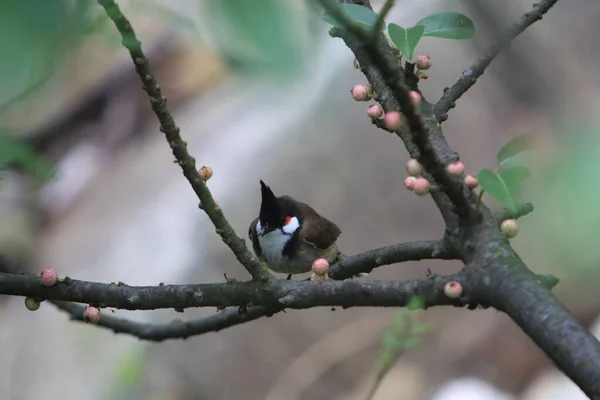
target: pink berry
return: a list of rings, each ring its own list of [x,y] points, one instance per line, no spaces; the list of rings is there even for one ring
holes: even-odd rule
[[[407,162],[406,167],[406,169],[409,175],[415,177],[417,177],[421,175],[422,171],[422,167],[420,163],[415,159],[411,159]]]
[[[417,178],[416,178],[413,176],[408,176],[404,181],[404,186],[409,190],[414,190],[415,185]]]
[[[429,181],[426,179],[421,177],[416,179],[413,190],[417,195],[421,196],[425,195],[429,193],[430,185]]]
[[[98,323],[98,322],[100,318],[100,311],[98,308],[91,306],[86,306],[83,313],[83,317],[86,323],[90,323],[94,324]]]
[[[373,91],[371,86],[367,84],[356,84],[351,90],[352,97],[357,101],[368,101],[372,99],[373,95]]]
[[[423,70],[427,70],[431,68],[432,64],[431,60],[429,56],[424,54],[422,54],[416,57],[416,65],[418,69]]]
[[[57,283],[58,279],[58,275],[56,270],[52,268],[46,268],[42,271],[41,276],[41,281],[42,285],[50,287],[50,286],[54,286]]]
[[[444,290],[445,295],[450,298],[454,299],[459,298],[462,294],[463,289],[461,284],[458,282],[454,281],[450,281],[445,285]]]
[[[506,237],[510,239],[516,237],[519,231],[519,230],[517,222],[515,219],[508,219],[501,222],[500,228],[502,232]]]
[[[390,130],[395,130],[401,127],[402,123],[402,114],[399,112],[395,111],[391,111],[391,112],[386,113],[384,118],[385,126]]]
[[[415,106],[421,103],[421,96],[418,92],[414,91],[410,91],[409,93],[411,100]]]
[[[35,299],[30,297],[26,297],[24,302],[27,309],[31,311],[35,311],[39,309],[40,307],[40,302]]]
[[[375,119],[376,119],[380,118],[383,114],[383,109],[380,105],[376,104],[374,104],[369,106],[367,110],[367,114],[370,118]]]
[[[320,276],[323,276],[327,274],[329,266],[329,264],[327,260],[322,258],[319,258],[314,261],[312,265],[312,271],[316,274]]]
[[[446,167],[449,174],[454,176],[458,176],[462,174],[464,171],[464,165],[461,161],[457,161],[451,163]]]
[[[478,187],[478,182],[477,178],[471,175],[467,175],[465,178],[465,183],[469,188],[474,189]]]

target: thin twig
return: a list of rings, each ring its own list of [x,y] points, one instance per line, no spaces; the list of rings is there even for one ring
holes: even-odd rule
[[[142,50],[141,42],[137,38],[129,21],[123,14],[116,3],[112,0],[97,0],[104,9],[117,28],[122,37],[123,44],[128,50],[134,63],[136,70],[142,81],[144,90],[148,93],[152,108],[160,123],[160,129],[165,135],[168,143],[186,178],[203,205],[204,210],[211,220],[223,241],[232,251],[240,262],[255,280],[266,280],[270,275],[264,266],[254,257],[245,244],[245,240],[238,236],[222,212],[221,208],[217,206],[208,187],[198,173],[195,160],[188,152],[186,143],[180,135],[180,131],[166,105],[166,98],[162,93],[160,88],[150,67],[149,61]]]
[[[377,20],[373,27],[372,34],[373,42],[377,39],[379,32],[385,23],[385,19],[395,4],[395,0],[386,0],[380,12],[379,12]]]
[[[114,331],[112,332],[127,334],[145,340],[158,342],[170,339],[186,339],[190,337],[212,332],[216,332],[233,326],[252,321],[265,316],[269,316],[279,311],[263,307],[249,307],[244,313],[231,309],[222,311],[210,316],[189,321],[176,320],[165,324],[157,324],[132,321],[128,319],[115,317],[104,313],[96,325]],[[53,305],[69,314],[71,320],[85,322],[83,318],[84,306],[62,301],[52,301]]]
[[[519,205],[516,210],[504,209],[494,214],[495,218],[500,222],[501,222],[507,219],[517,219],[527,215],[534,211],[534,207],[532,203],[527,202]]]
[[[449,248],[444,240],[436,241],[422,241],[403,243],[379,248],[364,252],[354,256],[344,258],[337,263],[331,266],[329,270],[329,276],[333,279],[340,280],[349,278],[360,273],[367,273],[380,266],[409,261],[416,261],[428,259],[442,259],[449,260],[458,259],[458,255],[454,250]]]
[[[513,40],[535,22],[541,19],[558,0],[542,0],[534,5],[532,11],[524,14],[513,26],[508,29],[503,37],[499,42],[488,47],[472,66],[463,72],[462,76],[458,80],[451,88],[445,90],[442,96],[434,106],[435,115],[440,123],[448,119],[447,112],[451,109],[455,107],[455,103],[468,89],[472,87],[497,55],[504,49],[508,47]]]

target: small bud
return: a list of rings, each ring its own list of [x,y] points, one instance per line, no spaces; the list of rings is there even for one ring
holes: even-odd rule
[[[501,222],[500,228],[502,232],[506,237],[510,239],[516,237],[519,231],[519,230],[517,222],[515,219],[508,219]]]
[[[461,284],[455,281],[451,281],[445,284],[444,291],[445,295],[450,298],[455,299],[459,298],[462,294],[463,289]]]
[[[373,94],[372,87],[368,84],[356,84],[351,90],[352,97],[357,101],[368,101],[372,99],[373,98]]]
[[[401,127],[402,123],[402,114],[399,112],[395,111],[391,111],[391,112],[386,113],[384,118],[385,126],[390,130],[395,130]]]
[[[415,106],[419,105],[421,101],[421,96],[418,92],[414,91],[410,91],[409,93],[411,100]]]
[[[456,161],[447,165],[446,169],[450,175],[457,176],[461,175],[464,171],[464,164],[460,161]]]
[[[421,175],[422,171],[422,167],[420,163],[415,159],[411,159],[407,162],[406,167],[406,169],[409,175],[415,177],[417,177]]]
[[[418,69],[423,70],[427,70],[431,68],[432,64],[431,60],[429,56],[424,54],[422,54],[416,57],[416,65]]]
[[[91,306],[87,305],[89,306],[86,306],[83,313],[83,317],[86,323],[90,323],[94,324],[98,323],[98,322],[100,318],[100,311],[98,308]]]
[[[429,77],[425,72],[421,70],[417,70],[416,74],[415,74],[418,79],[423,80],[427,80]]]
[[[367,110],[367,114],[370,118],[375,119],[376,119],[380,118],[383,114],[383,109],[380,105],[376,104],[374,104],[369,106]]]
[[[40,302],[35,299],[30,297],[26,297],[24,302],[27,309],[31,311],[35,311],[39,309],[40,307]]]
[[[418,179],[413,176],[408,176],[404,181],[404,186],[409,190],[414,190],[416,180]]]
[[[58,275],[55,269],[51,268],[46,268],[42,271],[41,276],[41,281],[42,285],[50,287],[50,286],[54,286],[57,283],[58,279]]]
[[[198,172],[200,176],[204,181],[208,181],[213,175],[213,171],[210,167],[202,166],[198,171]]]
[[[329,264],[327,260],[322,258],[319,258],[314,261],[312,265],[312,272],[320,276],[323,276],[327,274],[329,266]]]
[[[310,281],[325,281],[329,279],[328,275],[327,274],[320,276],[322,275],[317,275],[316,273],[312,272],[310,277]]]
[[[429,181],[426,179],[421,177],[416,179],[413,190],[417,195],[421,196],[425,195],[429,193],[430,185]]]
[[[478,187],[478,182],[477,178],[471,175],[467,175],[465,178],[465,183],[469,188],[474,189]]]

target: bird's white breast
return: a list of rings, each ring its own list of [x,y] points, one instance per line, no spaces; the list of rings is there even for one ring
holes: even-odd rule
[[[260,234],[263,228],[260,223],[260,221],[257,222],[256,229],[263,258],[274,271],[288,272],[290,269],[294,270],[298,267],[293,266],[291,260],[287,257],[283,255],[284,248],[288,242],[292,237],[293,233],[300,227],[299,220],[295,217],[293,217],[288,224],[280,229],[276,229],[262,236]]]
[[[280,229],[276,229],[263,236],[258,237],[263,257],[268,265],[280,265],[285,263],[283,252],[284,247],[291,238],[290,236],[283,233]]]

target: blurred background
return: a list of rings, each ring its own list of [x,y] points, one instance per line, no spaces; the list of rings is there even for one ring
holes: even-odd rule
[[[3,0],[0,4],[0,52],[0,165],[0,252],[32,274],[49,265],[76,279],[146,285],[223,281],[223,273],[240,280],[248,276],[219,238],[174,161],[116,30],[94,1]],[[340,247],[347,255],[398,242],[441,238],[443,222],[430,198],[418,198],[403,188],[407,154],[400,139],[374,127],[366,116],[367,103],[353,102],[349,92],[354,84],[366,82],[341,39],[330,39],[319,9],[301,0],[119,0],[135,28],[198,166],[209,165],[215,173],[208,186],[238,233],[244,236],[259,207],[259,179],[265,180],[277,194],[288,194],[310,204],[341,227]],[[46,302],[36,313],[25,310],[22,298],[0,297],[0,399],[138,399],[161,400],[208,399],[362,399],[373,383],[382,355],[383,332],[410,330],[402,311],[391,309],[317,309],[289,312],[190,339],[151,343],[76,322]],[[598,180],[600,144],[596,110],[600,103],[598,64],[600,7],[592,0],[560,2],[502,54],[457,105],[443,126],[449,145],[460,154],[470,173],[495,166],[496,152],[509,138],[525,132],[536,136],[537,144],[530,161],[534,172],[521,197],[534,203],[536,212],[520,220],[521,234],[511,242],[532,270],[562,278],[555,292],[582,323],[592,329],[600,309],[597,295],[600,220]],[[376,390],[374,399],[582,399],[586,398],[505,315],[494,311],[434,308],[417,316],[431,327],[418,334],[422,343],[403,352]],[[469,40],[422,39],[415,52],[432,57],[431,77],[420,84],[424,95],[431,103],[512,23],[533,5],[532,1],[398,0],[387,21],[407,26],[436,11],[459,11],[474,20],[477,36]],[[435,261],[386,266],[373,271],[371,279],[409,279],[458,271],[460,263]],[[149,322],[195,319],[218,311],[187,309],[182,315],[173,311],[135,312],[102,310],[106,314]],[[376,11],[383,2],[372,1]]]

